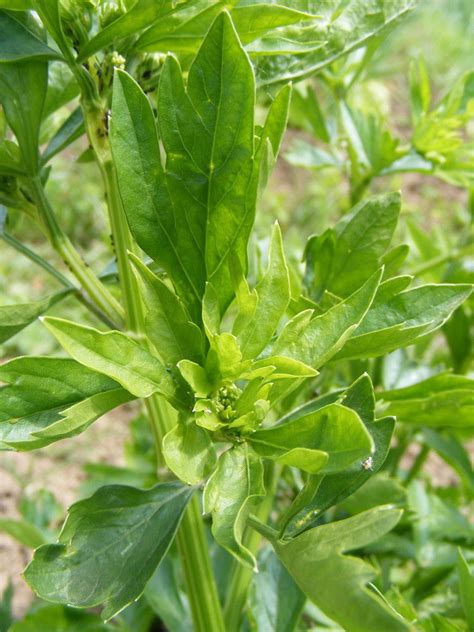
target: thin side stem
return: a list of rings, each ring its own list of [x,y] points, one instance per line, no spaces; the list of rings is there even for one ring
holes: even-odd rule
[[[11,235],[7,233],[3,232],[0,237],[9,245],[38,265],[61,283],[65,287],[75,290],[75,297],[86,307],[108,326],[114,329],[114,324],[102,310],[101,310],[84,295],[81,288],[75,286],[59,271],[55,268],[47,261]]]
[[[430,451],[430,447],[424,444],[421,449],[419,453],[415,459],[405,478],[405,483],[408,484],[414,480],[417,476],[425,463]]]
[[[121,305],[103,284],[99,280],[87,265],[59,226],[54,213],[44,191],[43,186],[39,177],[35,176],[29,179],[31,193],[49,239],[53,247],[57,251],[81,286],[87,293],[98,308],[105,313],[112,322],[119,322],[123,319],[124,311]]]

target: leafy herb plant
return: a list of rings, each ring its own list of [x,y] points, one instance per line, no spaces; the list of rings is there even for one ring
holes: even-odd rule
[[[260,263],[248,262],[256,208],[278,155],[287,123],[293,83],[323,71],[355,49],[370,46],[411,8],[411,2],[329,2],[319,17],[313,2],[284,3],[175,1],[102,2],[43,0],[10,1],[0,13],[0,98],[3,108],[0,177],[3,240],[54,276],[63,288],[37,303],[0,307],[0,335],[2,343],[40,317],[66,354],[16,357],[0,366],[0,444],[5,450],[32,451],[83,432],[101,416],[127,402],[141,399],[153,434],[158,468],[150,485],[102,485],[92,495],[72,505],[56,542],[44,542],[51,535],[25,521],[0,526],[36,549],[24,578],[41,599],[55,604],[28,616],[40,626],[53,619],[74,621],[74,608],[100,608],[104,624],[91,613],[76,615],[79,629],[150,629],[150,622],[130,624],[131,610],[145,601],[169,629],[213,632],[246,629],[292,631],[301,617],[359,632],[402,631],[424,623],[415,610],[422,588],[403,594],[392,586],[388,571],[397,542],[412,546],[410,529],[420,529],[424,514],[411,521],[401,505],[421,512],[415,496],[425,492],[415,486],[406,491],[393,475],[410,430],[400,432],[396,448],[392,442],[395,426],[425,428],[425,445],[455,462],[472,492],[472,478],[458,434],[473,427],[472,379],[444,372],[403,388],[382,388],[375,368],[384,355],[431,338],[468,299],[472,285],[459,282],[422,283],[400,272],[407,248],[392,242],[402,204],[398,192],[363,198],[362,175],[354,173],[358,204],[333,227],[307,241],[303,267],[288,261],[280,227],[275,224]],[[114,264],[102,275],[87,265],[65,232],[47,194],[52,158],[85,133],[90,145],[83,160],[94,159],[101,174],[113,242]],[[67,277],[11,234],[9,221],[18,214],[26,214],[70,269]],[[472,575],[461,551],[457,556],[460,602],[453,618],[463,631],[463,617],[472,619]],[[44,315],[71,295],[85,306],[88,316],[81,323]],[[458,513],[458,531],[447,547],[474,541]],[[256,101],[266,91],[266,115],[257,124]],[[71,102],[67,118],[55,126],[53,112]],[[426,121],[416,129],[417,149],[429,133]],[[440,499],[425,498],[439,508]]]

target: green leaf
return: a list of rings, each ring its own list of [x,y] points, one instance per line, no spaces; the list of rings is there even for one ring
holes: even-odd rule
[[[49,47],[33,32],[23,23],[12,14],[0,9],[0,63],[25,61],[33,59],[42,60],[56,59],[61,58],[58,52]]]
[[[368,457],[373,450],[373,441],[357,413],[346,407],[335,403],[283,424],[254,432],[248,439],[255,451],[262,456],[299,468],[310,473],[331,473],[336,472]]]
[[[366,586],[377,575],[372,567],[358,558],[343,555],[343,553],[366,546],[392,529],[400,519],[401,512],[389,506],[381,506],[347,519],[313,528],[288,542],[277,543],[275,548],[278,555],[300,588],[325,614],[349,632],[407,632],[409,628],[402,618],[374,591]]]
[[[339,394],[340,399],[345,407],[349,408],[356,412],[365,425],[373,440],[374,449],[370,456],[370,460],[362,463],[356,462],[343,471],[326,475],[316,488],[312,496],[306,503],[304,508],[295,512],[285,527],[285,534],[292,535],[312,526],[326,510],[348,497],[361,487],[376,473],[380,470],[387,456],[395,424],[395,420],[391,416],[375,420],[375,400],[373,387],[369,376],[365,373],[357,380],[343,393]],[[305,414],[306,407],[302,407],[299,414]]]
[[[246,44],[260,37],[269,31],[285,26],[299,23],[303,21],[314,20],[314,16],[278,3],[259,2],[255,4],[245,5],[234,0],[218,1],[210,5],[206,0],[197,0],[177,9],[168,16],[164,16],[145,32],[137,43],[138,50],[167,52],[171,50],[176,53],[187,54],[194,52],[197,48],[213,20],[224,9],[229,9],[236,29],[242,42]],[[233,6],[237,4],[242,6]]]
[[[0,389],[0,443],[19,450],[35,449],[66,437],[73,436],[83,431],[94,421],[104,413],[134,398],[109,377],[98,374],[70,359],[61,358],[23,357],[12,360],[0,366],[0,380],[8,384]]]
[[[191,616],[189,611],[189,607],[184,596],[180,591],[177,565],[175,560],[170,553],[163,560],[146,586],[144,595],[147,601],[163,623],[170,632],[187,632],[192,629]]]
[[[243,359],[251,359],[257,357],[270,341],[281,319],[284,315],[290,299],[290,286],[288,269],[285,260],[281,232],[277,223],[273,230],[267,271],[256,288],[257,302],[255,310],[247,324],[241,330],[238,337]]]
[[[206,484],[203,498],[205,511],[212,514],[212,532],[218,544],[227,550],[241,562],[255,569],[256,561],[252,553],[243,545],[242,541],[248,514],[256,499],[264,495],[265,491],[263,480],[263,468],[260,458],[256,457],[246,446],[242,445],[233,447],[222,454],[218,462],[217,468]]]
[[[7,120],[17,139],[22,156],[24,165],[29,175],[37,175],[39,168],[39,134],[43,113],[43,109],[47,88],[47,62],[37,61],[28,61],[19,63],[6,63],[0,64],[0,100]]]
[[[382,0],[370,0],[369,4],[364,0],[348,0],[342,5],[336,0],[331,0],[316,6],[325,19],[300,27],[289,27],[280,30],[278,34],[270,33],[253,44],[249,49],[252,55],[256,55],[256,71],[258,82],[262,86],[276,83],[301,80],[314,75],[341,57],[356,49],[375,41],[380,41],[380,37],[385,34],[414,8],[415,4],[412,0],[400,0],[395,3],[387,3]]]
[[[82,111],[80,107],[77,107],[70,115],[53,136],[41,156],[41,161],[44,165],[53,157],[60,152],[83,134],[85,130]]]
[[[38,549],[24,573],[26,581],[41,598],[57,603],[63,603],[82,608],[105,605],[102,616],[107,621],[140,596],[147,582],[168,550],[178,528],[182,515],[194,490],[177,483],[165,483],[148,490],[116,485],[102,487],[93,496],[72,505],[57,544],[44,545]]]
[[[82,47],[78,56],[78,63],[82,63],[89,57],[113,43],[117,41],[133,35],[154,23],[160,17],[159,24],[163,21],[170,3],[166,0],[137,0],[127,12],[98,32],[86,45]]]
[[[253,623],[255,630],[264,630],[268,632],[293,632],[297,624],[306,599],[289,574],[275,555],[271,548],[267,548],[259,555],[258,562],[259,573],[253,575],[249,598],[249,615]]]
[[[474,627],[474,576],[460,548],[458,550],[458,559],[457,568],[459,580],[459,585],[461,601],[468,625],[470,628]]]
[[[41,631],[56,632],[111,632],[112,628],[101,622],[97,616],[91,613],[81,612],[74,609],[61,606],[47,605],[43,606],[26,615],[22,620],[14,623],[8,630],[8,632],[37,632]]]
[[[145,326],[147,334],[163,361],[167,365],[174,365],[183,359],[187,359],[198,362],[203,362],[204,342],[201,331],[195,324],[191,322],[180,300],[172,290],[144,264],[136,256],[130,255],[142,288],[142,295],[146,309]]]
[[[166,53],[170,51],[177,53],[190,53],[195,52],[213,21],[224,9],[229,8],[236,4],[237,0],[218,0],[211,4],[206,0],[193,0],[173,8],[174,10],[151,26],[139,39],[136,45],[136,49],[152,52],[160,51]]]
[[[174,428],[167,433],[163,439],[163,456],[169,468],[185,483],[193,485],[198,484],[214,470],[217,460],[214,444],[206,431],[195,424],[194,419],[179,421]]]
[[[40,530],[36,526],[25,521],[6,518],[0,518],[0,531],[10,536],[26,547],[34,549],[45,543],[44,537]]]
[[[392,351],[397,348],[409,345],[422,335],[432,332],[441,327],[455,309],[465,301],[471,293],[472,287],[466,284],[441,284],[420,286],[400,293],[386,302],[375,300],[372,306],[352,337],[335,357],[336,360],[375,357]]]
[[[155,121],[151,108],[144,95],[130,77],[123,73],[118,73],[115,81],[112,124],[112,144],[124,206],[132,231],[140,246],[166,270],[174,282],[178,294],[186,305],[194,322],[200,321],[200,303],[208,280],[217,292],[221,313],[234,296],[230,267],[231,255],[238,258],[242,268],[246,270],[246,247],[254,217],[260,164],[254,161],[254,110],[255,90],[253,74],[249,61],[238,40],[228,15],[224,13],[216,19],[189,71],[185,88],[178,62],[172,57],[168,56],[161,74],[158,98],[158,116],[161,137],[166,155],[166,169],[162,169]]]
[[[345,216],[334,228],[336,237],[330,270],[330,274],[323,279],[318,278],[317,272],[310,275],[313,281],[309,290],[310,296],[318,301],[325,290],[329,290],[335,294],[344,297],[350,294],[362,284],[367,277],[381,267],[381,258],[389,247],[399,216],[401,200],[399,193],[390,193],[376,196],[357,205],[349,215]],[[306,252],[308,266],[314,265],[315,257],[312,249],[319,243],[319,238],[311,238],[308,242]]]
[[[314,318],[312,310],[307,310],[298,314],[289,321],[281,333],[272,350],[273,354],[286,356],[295,358],[317,369],[330,360],[341,348],[344,353],[344,346],[354,331],[360,324],[372,303],[381,278],[382,272],[378,271],[366,281],[366,283],[349,297],[321,315]]]
[[[32,323],[40,316],[46,312],[57,303],[70,294],[71,290],[68,290],[59,292],[39,301],[33,303],[10,305],[0,306],[0,343],[4,342],[19,332]]]
[[[103,333],[93,328],[80,325],[61,319],[48,317],[43,321],[49,330],[56,338],[67,352],[76,360],[91,369],[109,376],[120,384],[133,395],[137,397],[148,397],[154,393],[161,394],[177,407],[186,407],[186,398],[161,362],[131,338],[121,332],[113,331]]]
[[[474,380],[466,377],[448,374],[440,374],[411,386],[390,391],[385,391],[377,394],[378,398],[389,404],[384,409],[387,414],[395,415],[400,422],[435,428],[466,428],[474,426]]]

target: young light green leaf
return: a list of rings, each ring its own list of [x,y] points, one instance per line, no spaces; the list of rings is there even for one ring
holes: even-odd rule
[[[45,60],[62,58],[58,52],[52,49],[48,46],[34,33],[23,23],[12,14],[0,8],[0,63],[33,60]]]
[[[277,543],[275,548],[278,555],[300,588],[326,615],[350,632],[408,632],[409,628],[408,624],[372,590],[366,586],[377,575],[372,567],[358,558],[342,555],[346,552],[366,546],[392,529],[400,519],[402,512],[389,506],[381,506],[347,519],[314,528],[287,542]]]
[[[319,368],[335,355],[347,342],[349,338],[362,321],[372,303],[382,275],[382,271],[378,271],[366,281],[366,283],[349,297],[321,315],[311,319],[312,314],[310,310],[298,314],[289,321],[281,333],[272,350],[275,355],[283,355],[295,358],[315,368]]]
[[[45,318],[43,322],[64,348],[75,360],[100,373],[110,376],[136,397],[148,397],[154,393],[161,394],[177,407],[186,407],[186,396],[160,361],[131,338],[121,332],[113,331],[103,333],[94,328],[83,326],[59,318]]]
[[[32,303],[0,306],[0,343],[4,342],[32,323],[40,316],[46,312],[57,303],[70,294],[71,290],[68,290],[59,292],[39,301]]]
[[[246,446],[235,446],[224,453],[219,459],[217,468],[206,484],[203,498],[205,511],[212,514],[212,532],[217,542],[243,563],[255,569],[256,561],[252,553],[243,545],[242,540],[249,511],[257,498],[265,494],[263,479],[263,466],[259,457],[253,454]]]
[[[173,429],[166,434],[163,440],[163,455],[167,465],[181,480],[188,484],[193,485],[199,484],[203,480],[214,470],[217,460],[214,444],[206,431],[195,424],[194,419],[180,420]]]
[[[141,283],[143,290],[142,294],[146,310],[145,325],[147,334],[163,361],[167,365],[174,365],[184,358],[198,362],[203,362],[204,343],[201,331],[195,324],[191,322],[181,302],[174,292],[142,262],[135,255],[130,255],[131,259]]]
[[[472,286],[465,284],[435,284],[421,286],[401,292],[386,302],[375,302],[345,347],[336,355],[335,360],[375,357],[392,351],[397,348],[411,344],[420,336],[432,332],[441,327],[455,309],[467,299],[472,291]]]
[[[26,580],[36,593],[45,600],[83,608],[105,605],[102,615],[105,621],[114,616],[139,597],[143,591],[147,582],[170,547],[187,504],[193,492],[192,488],[174,482],[160,484],[149,490],[141,490],[130,487],[115,485],[102,487],[90,498],[75,503],[70,509],[58,543],[45,545],[36,550],[33,560],[26,569],[24,575]]]
[[[283,424],[253,432],[248,439],[255,451],[263,457],[292,465],[310,473],[333,473],[345,469],[358,461],[359,464],[373,452],[374,446],[372,438],[357,413],[346,407],[335,403]]]
[[[75,435],[84,430],[101,415],[134,397],[107,376],[96,373],[72,360],[63,358],[24,357],[14,359],[0,367],[0,380],[8,384],[0,389],[0,443],[18,450],[36,449],[59,439]]]
[[[277,223],[273,230],[269,254],[268,268],[264,276],[256,288],[258,298],[255,311],[247,324],[239,333],[238,338],[243,358],[248,359],[256,358],[269,342],[286,310],[290,299],[290,286],[288,269],[285,260],[281,232]]]

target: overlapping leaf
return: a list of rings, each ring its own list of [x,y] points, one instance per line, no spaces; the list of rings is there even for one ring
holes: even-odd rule
[[[93,370],[108,376],[115,380],[134,396],[139,397],[148,397],[154,393],[159,393],[177,406],[186,408],[186,396],[161,362],[143,347],[128,336],[118,331],[112,331],[103,333],[93,328],[76,324],[72,322],[57,318],[45,318],[44,323],[57,339],[66,351],[77,361]]]
[[[70,359],[39,357],[24,357],[11,360],[0,367],[0,380],[7,384],[0,389],[0,444],[19,450],[28,450],[38,448],[63,438],[76,435],[84,430],[103,414],[125,402],[134,398],[116,382],[108,377],[94,372]]]
[[[275,550],[302,591],[328,616],[349,632],[408,632],[409,625],[374,591],[366,585],[376,577],[374,569],[368,564],[360,559],[342,554],[366,546],[392,529],[400,519],[401,512],[389,506],[382,506],[343,520],[314,528],[287,542],[276,543]]]
[[[170,547],[184,511],[193,492],[192,488],[176,483],[164,483],[146,491],[124,486],[104,486],[89,498],[75,503],[71,508],[57,544],[47,544],[36,550],[34,558],[25,571],[25,578],[34,591],[45,600],[84,608],[105,605],[102,616],[107,621],[140,596],[147,582]]]
[[[282,122],[266,129],[257,147],[254,143],[254,111],[255,89],[253,73],[248,59],[241,46],[228,15],[224,13],[215,20],[190,69],[186,87],[177,61],[171,56],[167,58],[161,75],[158,99],[160,134],[166,154],[166,166],[162,168],[156,126],[151,108],[145,96],[131,78],[121,72],[115,80],[112,125],[112,144],[122,197],[132,232],[142,248],[166,269],[195,323],[200,321],[200,305],[207,280],[212,283],[217,294],[221,312],[234,296],[230,268],[230,257],[236,257],[242,269],[246,271],[246,247],[254,217],[260,170],[267,139],[276,155],[286,120],[287,103]],[[274,102],[281,108],[281,99]]]

